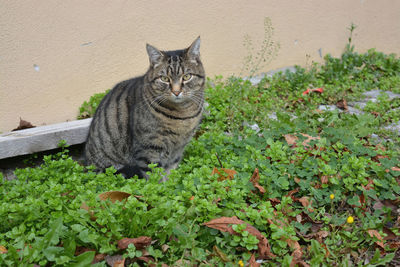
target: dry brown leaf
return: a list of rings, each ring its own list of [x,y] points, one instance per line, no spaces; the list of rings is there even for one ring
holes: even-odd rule
[[[228,232],[231,234],[236,234],[236,233],[232,228],[230,225],[235,224],[241,224],[245,223],[241,220],[240,220],[235,216],[231,217],[222,217],[215,219],[212,220],[202,224],[210,228],[216,229],[223,232]]]
[[[151,237],[143,236],[136,238],[124,238],[118,241],[118,248],[121,249],[127,249],[129,245],[129,244],[133,244],[136,248],[137,249],[142,249],[150,245],[152,241]]]
[[[259,190],[261,194],[263,194],[267,191],[259,184],[259,179],[260,179],[259,175],[259,171],[256,167],[253,173],[251,179],[250,177],[250,181],[253,185],[253,186]]]
[[[383,232],[387,235],[382,239],[387,240],[396,240],[397,238],[396,234],[394,234],[394,232],[388,228],[384,226],[383,228]]]
[[[322,185],[323,184],[328,184],[329,181],[328,176],[324,175],[320,177]]]
[[[303,252],[301,247],[299,243],[296,241],[289,239],[288,238],[287,242],[289,246],[290,247],[294,250],[293,251],[291,255],[292,257],[292,261],[290,265],[290,267],[293,267],[300,262],[303,255]]]
[[[162,252],[165,253],[166,253],[169,248],[170,247],[166,244],[163,244],[161,247]]]
[[[368,232],[368,233],[371,237],[375,237],[380,241],[376,241],[375,243],[382,248],[384,248],[383,239],[377,230],[371,229],[366,231]]]
[[[94,214],[94,213],[88,205],[84,202],[82,203],[80,208],[85,210],[88,211],[89,215],[90,215],[90,219],[93,221],[96,221],[97,217]]]
[[[31,128],[37,127],[33,125],[30,122],[26,121],[21,118],[20,119],[19,126],[11,131],[15,131]]]
[[[299,193],[300,188],[296,188],[290,191],[289,192],[286,196],[287,197],[289,197],[292,198],[294,201],[298,198],[294,197],[294,193],[295,195],[298,191]]]
[[[227,255],[220,249],[216,246],[214,244],[213,249],[214,253],[224,262],[228,262],[230,261]]]
[[[296,143],[298,139],[299,138],[294,135],[290,134],[285,134],[284,137],[285,139],[288,144],[288,145],[293,146],[291,145],[296,145]]]
[[[390,241],[389,246],[391,249],[395,249],[400,248],[400,241],[394,241],[396,242],[391,242]]]
[[[149,267],[156,266],[154,263],[155,261],[153,257],[149,256],[140,256],[142,257],[138,257],[134,259],[146,262],[147,266],[151,266]],[[153,263],[150,263],[151,262]]]
[[[116,267],[124,267],[125,265],[125,260],[127,259],[123,258],[122,260],[115,261],[113,265],[111,266]]]
[[[312,203],[312,199],[310,202],[309,197],[305,196],[302,197],[297,200],[303,205],[303,207],[309,208],[308,209],[309,212],[313,212],[314,211],[312,207],[311,208]]]
[[[122,256],[123,255],[114,255],[112,256],[108,255],[105,257],[106,263],[110,266],[120,267],[124,266],[125,260]]]
[[[218,179],[219,181],[228,180],[228,179],[231,180],[233,179],[235,174],[237,174],[238,173],[234,170],[224,168],[220,168],[220,170],[224,172],[227,175],[223,175],[215,166],[211,174],[211,175],[218,174],[219,178]]]
[[[258,267],[262,265],[259,263],[257,263],[255,256],[255,254],[253,253],[250,258],[248,262],[248,266],[251,267]]]
[[[320,138],[319,136],[315,137],[313,137],[307,134],[301,133],[299,133],[305,137],[307,137],[307,139],[302,142],[302,145],[305,146],[309,147],[310,146],[309,143],[310,141],[315,140],[319,140]]]
[[[231,217],[221,217],[202,224],[208,227],[232,234],[237,236],[237,233],[232,229],[231,224],[244,224],[245,222],[239,219],[235,216]],[[245,231],[247,231],[251,234],[255,236],[259,241],[258,246],[258,251],[260,258],[264,259],[268,258],[272,258],[277,257],[271,251],[271,249],[267,239],[254,227],[246,223],[246,227]]]
[[[96,254],[93,260],[92,264],[100,262],[104,260],[107,254],[101,253],[100,254]]]
[[[115,203],[115,201],[122,201],[126,199],[132,195],[130,194],[125,192],[117,191],[108,191],[110,192],[105,192],[100,194],[99,196],[100,200],[106,201],[104,200],[109,200],[113,203]]]
[[[4,254],[8,252],[8,251],[4,246],[0,246],[0,254]]]
[[[343,99],[339,101],[336,103],[336,106],[340,109],[347,111],[348,109],[348,107],[346,99]]]

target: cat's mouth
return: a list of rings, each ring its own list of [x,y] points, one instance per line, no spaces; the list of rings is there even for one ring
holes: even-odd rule
[[[176,103],[180,103],[184,101],[185,100],[185,96],[184,98],[183,92],[181,92],[178,94],[177,94],[171,92],[170,96],[170,100]]]

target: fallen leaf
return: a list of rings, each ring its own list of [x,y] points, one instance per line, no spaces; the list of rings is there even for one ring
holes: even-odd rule
[[[124,238],[118,241],[118,248],[123,250],[128,248],[129,244],[133,244],[136,248],[137,249],[142,249],[150,245],[152,241],[151,237],[143,236],[136,238]]]
[[[106,262],[109,266],[116,267],[123,267],[125,262],[125,259],[121,256],[123,255],[115,255],[111,256],[109,255],[105,257]]]
[[[214,244],[213,249],[214,253],[224,262],[228,262],[230,261],[227,255],[220,249],[216,246]]]
[[[161,249],[163,253],[167,252],[167,251],[169,248],[170,247],[166,244],[163,244],[161,247]]]
[[[4,254],[8,252],[8,251],[4,246],[0,246],[0,254]]]
[[[298,139],[299,138],[294,135],[290,134],[285,134],[284,137],[287,143],[287,144],[291,146],[296,145],[296,143]]]
[[[302,256],[303,258],[303,253],[302,249],[300,245],[297,241],[289,239],[287,239],[287,242],[289,246],[290,247],[294,250],[293,251],[291,255],[292,256],[292,260],[290,264],[290,267],[294,267],[295,266],[301,262],[303,263],[303,261],[301,261]]]
[[[290,191],[289,192],[286,196],[287,197],[293,198],[291,199],[295,201],[298,199],[292,195],[297,194],[295,193],[299,192],[300,188],[296,188]]]
[[[313,212],[314,211],[312,207],[311,208],[312,200],[310,202],[309,197],[305,196],[302,197],[297,200],[303,205],[303,207],[309,208],[308,209],[309,212]]]
[[[259,175],[259,171],[256,167],[253,173],[251,179],[250,177],[250,181],[253,185],[253,186],[259,190],[261,194],[263,194],[267,191],[259,184],[259,179],[260,179]]]
[[[15,131],[31,128],[37,127],[33,125],[30,122],[26,121],[21,118],[20,119],[19,126],[11,131]]]
[[[348,107],[346,99],[343,99],[339,101],[336,103],[336,106],[340,109],[347,111],[348,109]]]
[[[324,175],[320,177],[322,185],[323,184],[328,184],[329,178],[328,180],[328,176]]]
[[[283,136],[288,144],[288,145],[292,146],[296,146],[298,139],[298,137],[292,134],[287,134]],[[309,135],[307,134],[301,133],[299,134],[307,138],[301,144],[305,147],[310,147],[309,142],[313,140],[319,140],[320,138],[319,136],[315,137]]]
[[[396,242],[391,242],[390,241],[389,246],[391,249],[395,249],[400,248],[400,241],[394,241]]]
[[[210,228],[216,229],[223,232],[228,232],[231,234],[237,234],[232,228],[230,225],[235,224],[241,224],[245,223],[241,220],[240,220],[235,216],[231,217],[222,217],[215,219],[212,220],[202,224]]]
[[[146,262],[147,266],[155,266],[157,265],[151,264],[151,262],[154,263],[155,261],[153,257],[149,256],[140,256],[142,257],[138,257],[134,259]]]
[[[398,167],[392,167],[391,170],[394,171],[400,171],[400,168]]]
[[[383,232],[387,235],[382,239],[387,240],[396,240],[397,238],[396,234],[388,228],[384,226],[383,228]]]
[[[309,146],[307,147],[311,146],[309,144],[310,141],[315,140],[319,140],[320,138],[319,136],[315,137],[308,135],[309,134],[299,133],[305,137],[307,137],[307,139],[302,142],[303,147],[304,146]]]
[[[234,170],[223,168],[219,169],[224,172],[225,172],[226,175],[221,174],[221,173],[215,166],[211,174],[211,175],[218,174],[219,178],[218,177],[218,181],[228,180],[227,179],[231,180],[233,179],[235,174],[237,174],[238,173]]]
[[[248,262],[248,266],[251,267],[258,267],[262,265],[256,261],[255,254],[253,253],[250,258]]]
[[[375,243],[382,248],[384,248],[383,239],[379,233],[379,232],[373,229],[369,229],[371,230],[367,230],[368,234],[372,237],[376,237],[379,241],[376,241]]]
[[[380,113],[375,111],[371,111],[370,113],[376,117],[378,117],[382,115]]]
[[[125,192],[117,191],[108,191],[110,192],[105,192],[100,194],[99,196],[100,200],[106,201],[104,200],[109,200],[113,203],[115,203],[115,201],[121,201],[126,199],[132,195],[130,194]]]
[[[302,95],[306,95],[312,92],[324,93],[323,92],[323,88],[318,88],[312,89],[308,88],[307,90],[303,91]]]
[[[96,254],[93,260],[92,264],[100,262],[104,260],[107,255],[108,254],[101,253],[100,254]]]
[[[245,222],[239,219],[235,216],[231,217],[221,217],[202,224],[208,227],[219,230],[223,232],[227,232],[234,235],[238,235],[231,226],[233,224],[244,224]],[[258,247],[258,251],[260,258],[264,259],[268,258],[272,258],[277,257],[271,251],[271,249],[267,239],[254,227],[247,223],[246,224],[245,232],[246,231],[255,236],[259,240]]]

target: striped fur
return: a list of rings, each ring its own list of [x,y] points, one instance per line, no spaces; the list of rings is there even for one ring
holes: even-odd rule
[[[94,165],[100,172],[108,167],[113,166],[126,177],[138,176],[145,177],[148,170],[148,164],[154,163],[168,171],[176,167],[180,162],[185,145],[190,141],[201,120],[203,110],[205,75],[199,53],[200,37],[188,48],[183,50],[169,51],[160,51],[153,46],[147,45],[150,62],[150,67],[145,75],[121,82],[114,87],[104,98],[97,109],[90,128],[84,152],[87,165]]]

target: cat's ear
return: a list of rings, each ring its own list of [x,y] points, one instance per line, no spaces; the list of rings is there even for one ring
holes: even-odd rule
[[[155,67],[162,63],[162,62],[164,55],[163,53],[156,48],[148,44],[146,44],[146,49],[149,56],[150,63],[152,67]]]
[[[196,63],[200,56],[200,35],[189,47],[187,50],[187,57],[192,61],[195,63]]]

